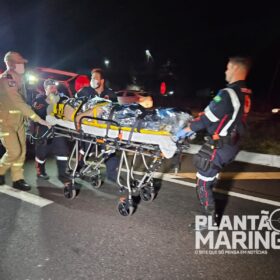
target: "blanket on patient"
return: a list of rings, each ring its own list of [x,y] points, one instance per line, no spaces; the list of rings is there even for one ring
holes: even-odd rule
[[[186,112],[181,111],[175,108],[159,108],[147,110],[140,105],[135,103],[127,105],[119,105],[114,104],[109,100],[97,97],[95,97],[90,100],[85,102],[82,98],[72,98],[65,100],[61,100],[56,103],[51,105],[50,113],[58,118],[74,121],[78,121],[83,117],[93,117],[98,118],[98,123],[106,122],[106,120],[112,120],[122,127],[131,127],[139,130],[143,129],[157,131],[166,131],[173,135],[179,130],[187,125],[194,118]]]

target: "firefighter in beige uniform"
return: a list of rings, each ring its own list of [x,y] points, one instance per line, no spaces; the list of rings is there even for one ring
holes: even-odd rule
[[[9,52],[5,55],[4,59],[7,69],[5,72],[0,75],[0,139],[6,150],[6,152],[0,160],[0,185],[5,185],[5,174],[8,169],[11,169],[11,176],[14,188],[26,191],[30,190],[30,186],[24,181],[23,170],[23,165],[25,160],[26,148],[26,140],[24,122],[24,118],[29,118],[36,122],[50,127],[50,124],[38,116],[34,112],[25,102],[22,90],[23,86],[22,79],[24,72],[24,64],[28,62],[17,52]]]

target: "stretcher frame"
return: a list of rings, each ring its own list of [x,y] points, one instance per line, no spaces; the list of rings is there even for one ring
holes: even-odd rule
[[[71,184],[64,187],[64,196],[69,199],[74,199],[77,194],[77,187],[75,181],[76,178],[80,178],[90,182],[94,189],[98,189],[102,184],[100,167],[109,156],[117,151],[121,152],[117,178],[117,184],[121,193],[127,192],[127,196],[121,196],[119,200],[117,208],[119,213],[123,216],[131,216],[135,209],[133,196],[139,196],[143,202],[152,202],[156,195],[153,179],[154,174],[161,166],[164,158],[165,158],[158,145],[133,142],[133,141],[122,140],[119,132],[117,137],[113,138],[107,136],[103,137],[85,133],[82,128],[83,118],[98,120],[117,126],[120,133],[122,129],[114,120],[106,120],[93,117],[82,117],[78,123],[75,122],[75,129],[62,126],[57,124],[52,127],[51,137],[64,137],[75,142],[71,153],[68,162],[70,172]],[[79,152],[80,143],[88,143],[89,145],[83,157],[84,163],[84,167],[78,171]],[[136,162],[139,158],[145,169],[141,176],[134,170]],[[93,148],[94,156],[92,161],[87,161]],[[124,181],[120,178],[123,171],[126,175]],[[129,162],[129,154],[133,154],[131,162]],[[183,149],[178,147],[180,153]],[[147,159],[152,161],[148,163]]]

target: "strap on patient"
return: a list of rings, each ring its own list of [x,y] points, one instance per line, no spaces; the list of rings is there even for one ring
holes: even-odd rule
[[[113,116],[115,111],[117,110],[115,109],[119,106],[117,105],[113,105],[111,109],[108,117],[108,120],[111,120],[108,122],[107,123],[106,132],[105,137],[108,137],[108,134],[110,127],[112,123],[110,121],[113,120]]]
[[[140,133],[142,122],[144,118],[148,113],[148,112],[144,107],[140,106],[139,107],[140,111],[141,109],[142,114],[137,117],[135,123],[133,125],[129,134],[128,141],[128,143],[129,145],[132,138],[132,136],[136,128],[136,131]]]
[[[73,115],[73,119],[75,126],[76,130],[79,131],[81,127],[81,124],[77,123],[76,119],[78,112],[80,112],[82,108],[82,106],[88,101],[85,99],[83,99],[80,104],[75,111]]]

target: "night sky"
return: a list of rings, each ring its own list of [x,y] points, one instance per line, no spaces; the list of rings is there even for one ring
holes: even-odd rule
[[[277,72],[277,66],[280,62],[280,18],[278,9],[267,1],[258,4],[253,1],[249,4],[244,1],[223,1],[222,4],[214,1],[169,1],[165,4],[158,1],[90,1],[82,0],[76,1],[56,0],[42,1],[38,0],[21,1],[17,0],[9,1],[1,1],[0,18],[0,54],[1,58],[8,50],[15,50],[21,53],[30,61],[29,65],[50,67],[88,74],[90,69],[99,66],[103,67],[104,58],[110,59],[110,70],[115,79],[125,80],[130,78],[132,72],[145,70],[146,59],[144,50],[149,49],[153,57],[153,69],[157,69],[169,60],[173,63],[177,79],[185,86],[186,93],[209,87],[215,89],[224,86],[224,71],[228,56],[241,54],[251,56],[254,61],[254,66],[249,79],[249,83],[258,98],[265,98],[269,93],[275,103],[280,93],[280,68]],[[5,67],[2,62],[1,68]]]

